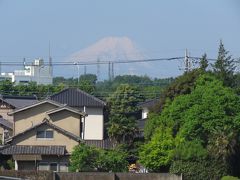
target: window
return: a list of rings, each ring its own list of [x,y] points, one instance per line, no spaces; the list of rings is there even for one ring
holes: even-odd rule
[[[51,130],[48,130],[44,131],[37,131],[36,137],[40,139],[52,139],[53,137],[53,131]]]
[[[38,170],[49,170],[49,166],[48,163],[44,162],[40,162],[38,165]]]
[[[60,163],[59,167],[59,171],[62,172],[68,172],[68,167],[67,163]]]
[[[53,171],[57,171],[57,163],[50,163],[50,170]]]

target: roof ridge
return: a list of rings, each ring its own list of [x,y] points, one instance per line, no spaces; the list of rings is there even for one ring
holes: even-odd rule
[[[8,113],[8,115],[11,115],[17,112],[19,112],[30,108],[35,106],[40,105],[45,102],[49,102],[53,104],[56,104],[54,105],[61,107],[59,106],[63,106],[64,105],[59,102],[55,101],[51,99],[45,99],[41,101],[39,101],[37,102],[27,106],[21,107],[23,108],[20,108]]]
[[[87,96],[92,98],[99,102],[99,103],[103,103],[101,104],[106,105],[106,102],[105,102],[98,98],[90,94],[89,94],[86,92],[78,88],[76,88],[76,90],[81,92]]]

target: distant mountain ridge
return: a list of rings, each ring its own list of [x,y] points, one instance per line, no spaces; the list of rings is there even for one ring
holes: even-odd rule
[[[102,39],[93,44],[88,47],[81,50],[70,55],[70,58],[67,60],[70,61],[76,60],[83,61],[95,61],[100,60],[106,61],[127,60],[140,59],[144,59],[145,57],[142,52],[138,49],[136,45],[130,38],[126,37],[106,37]]]

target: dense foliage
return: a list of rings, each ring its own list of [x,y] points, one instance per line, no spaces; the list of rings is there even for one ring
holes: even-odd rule
[[[111,139],[117,143],[126,142],[130,143],[133,142],[134,137],[137,132],[136,121],[136,119],[140,118],[140,116],[139,109],[137,105],[138,103],[143,101],[144,100],[139,91],[137,87],[131,86],[127,84],[124,84],[119,86],[115,92],[110,96],[108,100],[109,110],[108,134]]]
[[[70,170],[74,172],[85,171],[89,171],[116,172],[122,172],[127,171],[128,163],[126,159],[126,155],[125,153],[118,150],[106,150],[88,146],[83,143],[75,147],[70,157]]]
[[[209,158],[215,160],[225,169],[221,172],[229,173],[233,173],[229,170],[232,165],[231,159],[234,159],[240,133],[240,98],[236,95],[232,89],[223,86],[222,82],[211,75],[202,75],[197,79],[195,89],[189,94],[178,96],[163,109],[162,114],[154,117],[155,125],[157,128],[148,143],[144,145],[144,149],[153,149],[150,151],[143,151],[140,155],[141,162],[148,168],[154,171],[158,171],[167,165],[171,166],[172,163],[179,160],[191,163],[202,159],[206,159],[206,151],[208,155],[207,162]],[[153,157],[154,164],[149,165],[147,158]],[[168,136],[167,138],[155,140],[157,136],[162,137]],[[162,159],[167,159],[166,164],[162,163]],[[191,145],[188,141],[198,141]],[[160,152],[157,156],[159,158],[154,158],[156,152]],[[166,141],[175,142],[170,144],[165,144]],[[152,146],[156,141],[159,146]],[[173,150],[175,150],[175,155],[171,156]],[[171,134],[169,136],[169,132],[165,129],[170,129]],[[201,146],[205,149],[199,152]],[[163,144],[164,150],[161,145],[161,144]],[[192,157],[195,160],[191,160]],[[190,166],[192,172],[192,166]],[[192,156],[195,154],[196,157]]]

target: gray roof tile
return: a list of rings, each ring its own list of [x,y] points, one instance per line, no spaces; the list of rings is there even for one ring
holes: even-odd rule
[[[31,105],[37,102],[38,102],[37,98],[33,96],[14,96],[6,95],[2,95],[1,94],[0,99],[10,105],[14,108],[20,108]]]
[[[61,103],[63,104],[67,104],[68,106],[75,107],[81,107],[85,106],[90,107],[103,107],[107,104],[105,102],[77,88],[68,88],[58,93],[51,96],[50,95],[50,99]]]
[[[66,146],[35,146],[17,145],[11,145],[13,146],[9,146],[3,147],[0,151],[0,153],[4,155],[15,155],[19,154],[24,155],[28,154],[29,155],[37,154],[42,155],[64,155],[65,153]]]

